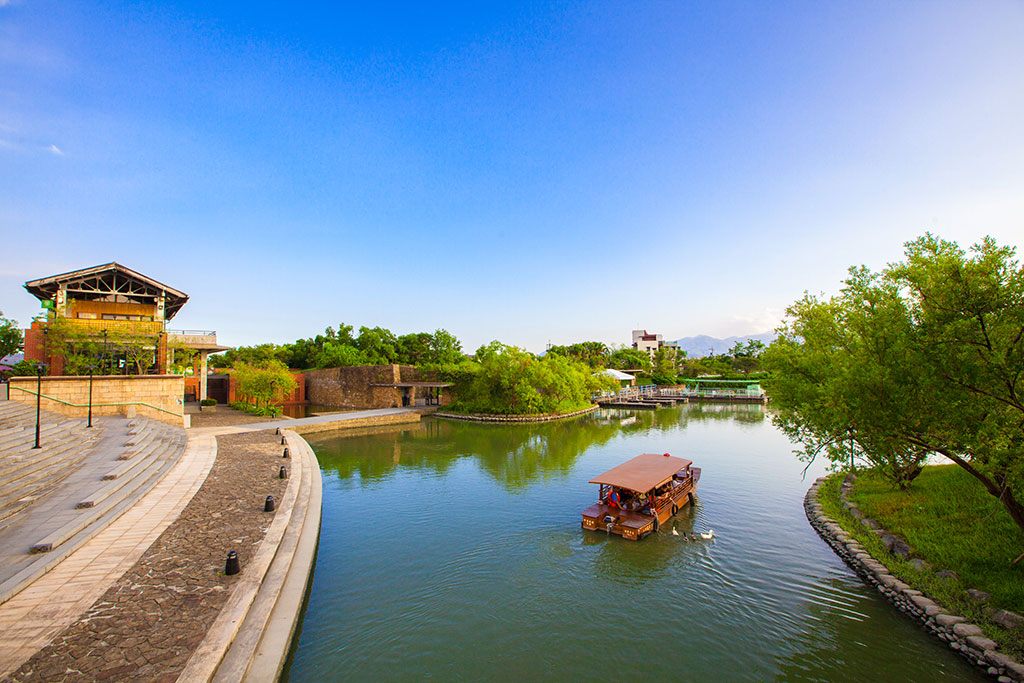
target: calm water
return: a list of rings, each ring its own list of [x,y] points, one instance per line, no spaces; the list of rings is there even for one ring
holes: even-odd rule
[[[803,514],[801,499],[816,470],[804,481],[788,440],[773,428],[760,406],[691,406],[647,412],[610,411],[569,422],[532,426],[479,425],[430,419],[413,428],[312,442],[324,473],[323,525],[315,576],[290,674],[291,681],[394,679],[620,679],[652,674],[675,680],[960,681],[984,678],[891,608],[852,574],[814,533]],[[691,543],[671,534],[672,522],[641,543],[580,530],[580,511],[596,499],[597,488],[587,480],[641,452],[667,452],[693,460],[704,469],[696,505],[681,511],[673,525],[680,531],[715,529],[714,541]]]

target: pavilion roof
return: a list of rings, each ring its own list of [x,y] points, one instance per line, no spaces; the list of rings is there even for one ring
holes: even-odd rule
[[[644,493],[670,480],[674,474],[692,464],[690,460],[672,456],[668,454],[655,454],[645,453],[631,459],[592,479],[589,483],[610,485],[631,490],[640,493]]]
[[[111,297],[137,302],[157,298],[162,291],[165,297],[164,317],[169,321],[187,301],[188,295],[115,262],[104,264],[26,282],[24,286],[32,295],[41,300],[53,300],[58,290],[63,286],[78,299],[102,300]]]

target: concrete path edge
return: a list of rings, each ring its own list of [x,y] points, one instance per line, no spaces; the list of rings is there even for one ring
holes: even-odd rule
[[[243,567],[242,578],[215,621],[179,676],[178,681],[214,681],[225,680],[274,681],[279,677],[287,658],[315,561],[322,509],[322,480],[318,462],[308,443],[292,430],[282,430],[291,454],[289,483],[270,528],[248,567]]]

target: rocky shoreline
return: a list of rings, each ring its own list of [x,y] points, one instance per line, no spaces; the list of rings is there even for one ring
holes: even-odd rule
[[[817,494],[825,478],[818,478],[808,491],[804,503],[806,514],[811,524],[823,539],[863,580],[874,586],[902,612],[919,621],[923,627],[971,662],[1002,683],[1024,680],[1024,665],[998,651],[998,644],[986,636],[979,625],[969,623],[965,617],[951,613],[940,604],[892,575],[886,566],[868,553],[861,544],[841,527],[837,521],[825,515]],[[928,568],[925,561],[912,557],[913,551],[905,540],[885,530],[875,521],[866,517],[848,497],[856,477],[849,474],[840,487],[840,502],[845,509],[867,529],[876,535],[894,556],[907,559],[921,569]],[[1020,625],[1024,618],[1012,612],[1000,611],[993,614],[992,619],[1010,629]],[[987,594],[973,589],[967,592],[971,598],[980,602],[987,600]]]
[[[460,420],[482,422],[497,422],[502,423],[519,422],[523,423],[542,422],[565,419],[589,413],[598,409],[600,405],[596,404],[584,409],[566,414],[532,416],[528,415],[498,415],[476,414],[435,413],[436,417]]]

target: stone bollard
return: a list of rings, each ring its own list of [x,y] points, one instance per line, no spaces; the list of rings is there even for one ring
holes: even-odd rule
[[[240,572],[240,566],[238,556],[236,551],[233,550],[228,552],[225,568],[225,575],[233,575]]]
[[[286,437],[282,435],[281,440],[281,445],[285,445],[286,443]]]
[[[286,467],[285,466],[281,466],[279,472],[279,477],[280,479],[284,479],[288,478],[288,472]]]
[[[282,457],[285,458],[290,458],[290,452],[288,447],[284,448]]]
[[[269,495],[266,497],[264,511],[269,512],[275,511],[276,507],[275,500],[273,495]]]

